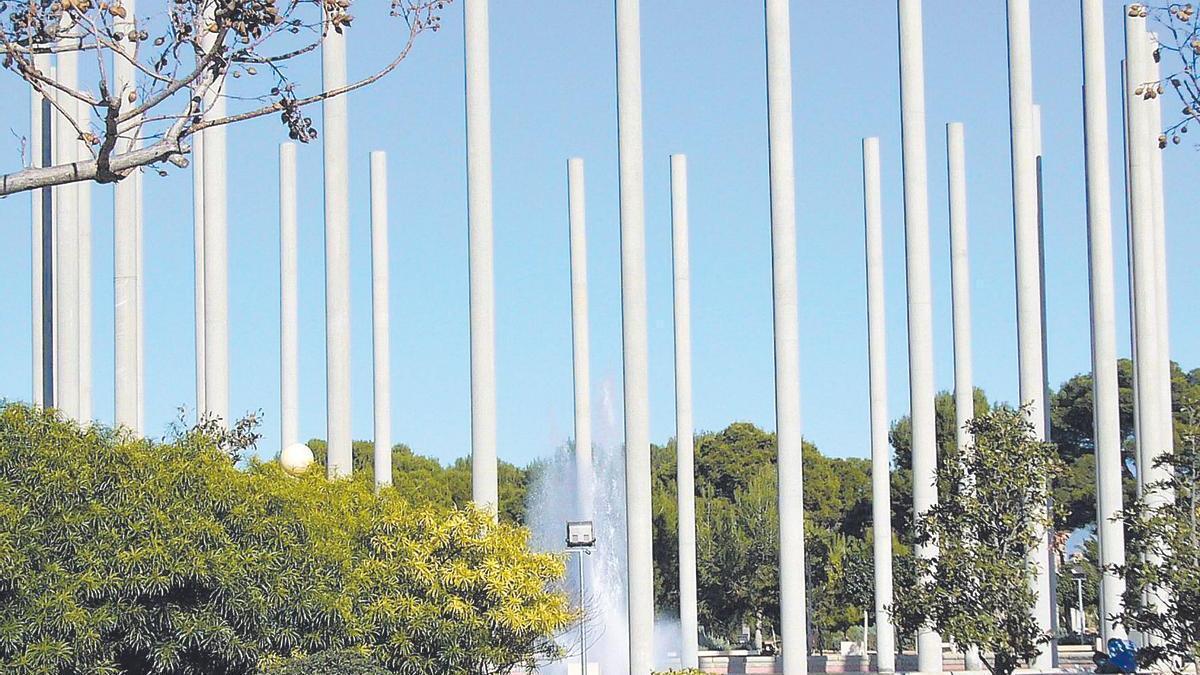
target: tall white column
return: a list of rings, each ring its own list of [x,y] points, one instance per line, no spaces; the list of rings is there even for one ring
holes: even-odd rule
[[[79,303],[78,316],[79,399],[78,408],[80,421],[85,423],[92,422],[92,337],[92,230],[91,181],[81,181],[76,185],[78,210],[77,232],[78,238],[78,299]],[[90,127],[91,107],[81,101],[76,101],[78,121],[81,129],[87,131]],[[93,155],[87,142],[80,139],[76,156],[82,160],[90,159]]]
[[[972,369],[972,340],[970,298],[969,247],[965,157],[965,133],[962,123],[947,124],[947,163],[948,167],[952,293],[954,383],[956,446],[961,449],[968,449],[973,443],[973,438],[966,426],[974,416],[974,391]],[[978,649],[971,646],[964,651],[964,664],[966,671],[984,670]]]
[[[143,271],[144,258],[143,233],[144,202],[143,198],[144,172],[138,169],[132,176],[135,182],[136,194],[134,211],[136,224],[135,249],[136,299],[137,305],[135,326],[137,334],[136,345],[137,355],[136,359],[137,413],[137,431],[140,435],[146,429],[145,416],[145,392],[144,381],[145,359],[144,355],[145,335],[144,325],[145,291],[145,283]],[[141,145],[136,140],[134,145]]]
[[[30,192],[31,200],[31,341],[32,389],[31,402],[36,406],[47,405],[45,393],[47,343],[44,324],[47,314],[44,293],[46,287],[44,257],[48,251],[45,245],[45,228],[53,221],[45,209],[48,205],[47,191],[38,189]],[[44,154],[46,147],[46,127],[47,117],[44,113],[44,97],[38,90],[30,87],[30,126],[29,143],[31,167],[45,167]],[[49,58],[44,55],[35,55],[33,59],[35,67],[44,74],[48,74]]]
[[[296,169],[296,147],[294,143],[283,143],[279,149],[280,269],[280,297],[281,451],[299,442],[298,327],[298,219]]]
[[[938,499],[936,483],[937,458],[934,397],[934,364],[933,360],[927,165],[922,13],[920,0],[899,0],[899,23],[905,231],[908,319],[910,397],[912,431],[913,501],[914,515],[919,516],[936,504]],[[918,670],[924,673],[942,672],[942,644],[940,635],[926,627],[918,633]],[[916,555],[933,558],[938,552],[934,545],[917,546]]]
[[[1085,157],[1088,235],[1090,309],[1097,493],[1097,527],[1100,561],[1103,572],[1100,591],[1100,615],[1105,617],[1120,613],[1125,588],[1124,579],[1110,570],[1125,563],[1123,524],[1118,518],[1123,506],[1122,479],[1124,471],[1118,388],[1110,168],[1109,163],[1107,76],[1106,72],[1103,0],[1081,0],[1084,85]],[[1106,645],[1109,638],[1125,638],[1123,627],[1113,627],[1111,621],[1101,621],[1101,635]]]
[[[206,358],[204,347],[205,326],[204,315],[204,302],[205,298],[204,271],[205,262],[204,247],[204,201],[203,139],[204,133],[191,136],[192,150],[193,199],[194,259],[194,332],[196,408],[197,422],[207,409],[205,393],[206,388],[204,379]]]
[[[392,485],[390,368],[389,321],[388,182],[386,152],[377,151],[370,154],[372,270],[374,401],[374,479],[377,487]]]
[[[568,197],[572,316],[575,452],[578,517],[589,520],[592,516],[594,491],[593,482],[590,390],[590,368],[587,255],[585,180],[584,163],[580,157],[568,160]]]
[[[872,515],[877,655],[877,672],[892,673],[896,668],[895,630],[890,608],[893,603],[893,560],[891,518],[889,421],[887,399],[887,367],[884,263],[879,138],[868,138],[863,141],[864,208],[867,297],[870,420],[872,475]]]
[[[223,125],[205,129],[203,142],[204,218],[204,303],[205,411],[224,425],[229,424],[228,343],[228,277],[227,152],[226,129]],[[213,85],[207,94],[205,118],[218,119],[225,116],[226,110],[222,79]],[[215,35],[204,39],[206,48],[210,48]],[[206,11],[213,12],[211,4]]]
[[[1020,402],[1028,407],[1029,418],[1039,439],[1046,439],[1045,365],[1043,361],[1042,286],[1038,222],[1037,151],[1035,141],[1029,0],[1008,0],[1009,87],[1013,178],[1014,231],[1016,255],[1016,288]],[[1030,556],[1037,569],[1034,590],[1037,597],[1034,613],[1041,631],[1052,637],[1049,645],[1035,660],[1035,667],[1044,670],[1057,666],[1057,645],[1053,638],[1055,598],[1052,594],[1050,532],[1046,532],[1039,546]]]
[[[690,307],[690,267],[686,156],[677,154],[670,157],[674,295],[675,373],[678,529],[679,593],[681,634],[681,663],[684,668],[698,668],[698,628],[695,505],[692,397]]]
[[[1163,452],[1172,452],[1175,438],[1174,430],[1171,376],[1169,302],[1167,242],[1166,238],[1165,193],[1163,181],[1163,150],[1153,152],[1151,162],[1155,249],[1155,296],[1157,300],[1156,320],[1158,325],[1157,334],[1159,340],[1158,359],[1158,371],[1161,383],[1160,390],[1163,430]],[[1147,112],[1150,118],[1149,132],[1156,140],[1163,129],[1161,107],[1161,97],[1156,96],[1147,103]],[[1149,80],[1156,82],[1161,80],[1160,63],[1151,58],[1147,60],[1151,70]],[[1148,31],[1149,43],[1147,48],[1153,53],[1160,47],[1154,31]]]
[[[800,377],[799,348],[796,216],[790,24],[789,8],[787,0],[765,0],[770,201],[772,244],[773,305],[778,488],[780,531],[780,602],[782,639],[789,647],[783,663],[785,674],[794,675],[807,673],[807,647],[802,448],[799,381]]]
[[[78,184],[65,184],[56,188],[56,309],[56,405],[68,418],[79,419],[80,405],[79,378],[79,287]],[[79,133],[74,123],[76,112],[76,99],[59,91],[56,98],[60,110],[55,114],[57,164],[77,162],[79,146],[78,139]],[[57,78],[63,86],[73,90],[78,88],[78,53],[71,51],[64,51],[58,55]]]
[[[138,311],[137,246],[137,171],[114,185],[114,379],[115,425],[138,430],[138,336],[137,319]],[[121,39],[117,44],[124,53],[114,53],[113,60],[115,94],[122,105],[131,107],[136,104],[128,102],[128,94],[136,90],[136,70],[129,58],[135,58],[136,42]],[[122,6],[126,12],[125,17],[116,17],[114,30],[128,36],[134,28],[135,9],[133,0],[124,0]],[[117,153],[132,151],[134,132],[130,132],[130,138],[118,140]]]
[[[495,341],[492,200],[492,175],[488,0],[465,0],[464,6],[467,155],[471,377],[472,485],[472,499],[478,507],[495,511],[498,504],[498,475],[496,442]]]
[[[1157,148],[1156,133],[1149,115],[1149,106],[1137,92],[1150,78],[1150,56],[1145,33],[1145,18],[1126,15],[1125,29],[1127,67],[1126,92],[1128,99],[1128,144],[1130,195],[1131,264],[1133,271],[1133,293],[1136,297],[1133,320],[1136,358],[1136,406],[1138,411],[1141,454],[1138,469],[1144,486],[1163,478],[1162,471],[1154,467],[1155,460],[1166,448],[1164,417],[1161,374],[1157,366],[1160,356],[1156,269],[1157,245],[1155,233],[1153,163]],[[1161,496],[1147,491],[1146,500],[1161,504]]]
[[[348,116],[346,95],[325,100],[322,104],[324,123],[324,187],[325,209],[327,421],[328,453],[327,475],[331,478],[350,477],[353,467],[351,425],[351,396],[350,377],[351,355],[349,203]],[[323,88],[328,91],[345,86],[347,79],[345,34],[329,30],[322,45]]]
[[[619,179],[619,202],[621,243],[622,334],[623,338],[626,507],[627,530],[629,673],[639,675],[649,673],[652,667],[654,615],[653,597],[651,482],[648,387],[647,300],[645,270],[644,175],[640,18],[640,0],[615,0]]]

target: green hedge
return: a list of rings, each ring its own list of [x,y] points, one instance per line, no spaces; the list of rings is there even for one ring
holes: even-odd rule
[[[387,490],[377,496],[366,481],[328,481],[316,471],[298,479],[285,475],[273,462],[238,470],[209,433],[192,430],[164,443],[151,443],[100,427],[81,428],[52,414],[18,405],[0,407],[0,671],[14,675],[58,673],[139,673],[239,675],[280,666],[290,658],[349,648],[393,671],[419,674],[488,673],[555,653],[551,637],[572,619],[565,597],[555,590],[564,570],[561,559],[529,552],[527,532],[475,511],[415,508]]]

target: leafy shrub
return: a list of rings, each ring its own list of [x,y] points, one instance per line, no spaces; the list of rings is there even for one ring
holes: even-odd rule
[[[389,490],[376,495],[366,481],[327,481],[316,470],[298,479],[286,475],[273,462],[238,470],[209,434],[194,430],[162,443],[143,441],[100,427],[81,428],[50,413],[9,404],[0,409],[0,671],[14,675],[58,673],[239,675],[280,666],[289,658],[331,650],[352,649],[392,670],[418,674],[503,672],[556,652],[550,637],[572,619],[565,597],[553,589],[564,571],[561,559],[528,551],[526,531],[473,511],[413,507]]]
[[[374,659],[361,653],[347,650],[332,650],[311,655],[290,659],[279,666],[266,671],[263,675],[390,675],[391,671],[384,668]]]

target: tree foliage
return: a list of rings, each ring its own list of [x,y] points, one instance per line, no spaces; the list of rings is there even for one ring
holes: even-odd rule
[[[327,481],[318,470],[293,479],[271,462],[239,470],[211,437],[195,430],[157,444],[99,427],[81,428],[50,413],[9,404],[0,410],[0,670],[14,675],[56,673],[240,675],[327,650],[353,650],[393,671],[409,673],[498,673],[557,652],[550,638],[572,619],[565,596],[555,590],[564,570],[560,558],[529,552],[526,531],[472,510],[414,506],[392,489],[376,494],[367,481]]]
[[[962,647],[978,647],[993,675],[1008,675],[1022,663],[1032,660],[1049,637],[1041,633],[1033,614],[1035,595],[1031,583],[1038,571],[1029,558],[1030,553],[1045,540],[1047,528],[1053,526],[1045,508],[1050,496],[1050,481],[1062,471],[1055,447],[1037,440],[1025,411],[1000,407],[972,420],[968,426],[976,441],[972,452],[952,449],[937,471],[943,498],[917,521],[916,542],[938,547],[934,557],[916,559],[918,578],[914,586],[896,594],[896,621],[909,632],[927,625]]]
[[[1123,600],[1124,611],[1119,618],[1126,627],[1148,636],[1147,644],[1139,648],[1139,662],[1146,665],[1161,664],[1178,673],[1200,664],[1200,397],[1185,402],[1179,431],[1182,439],[1171,453],[1160,456],[1158,466],[1167,470],[1167,479],[1147,485],[1144,496],[1132,502],[1123,514],[1128,529],[1126,565],[1114,569],[1125,576],[1127,585]],[[1172,497],[1164,503],[1156,497],[1166,494]]]

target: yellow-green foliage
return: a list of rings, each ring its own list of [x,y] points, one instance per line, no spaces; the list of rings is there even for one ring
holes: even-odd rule
[[[526,532],[474,511],[413,507],[389,490],[377,496],[365,482],[328,482],[318,472],[292,479],[271,463],[236,469],[208,436],[192,432],[164,444],[137,441],[103,428],[81,429],[50,414],[11,404],[0,409],[0,671],[7,673],[169,673],[242,674],[277,666],[287,657],[347,647],[371,657],[392,671],[410,673],[489,673],[555,652],[550,637],[572,619],[565,597],[553,589],[564,571],[561,559],[529,552]]]

